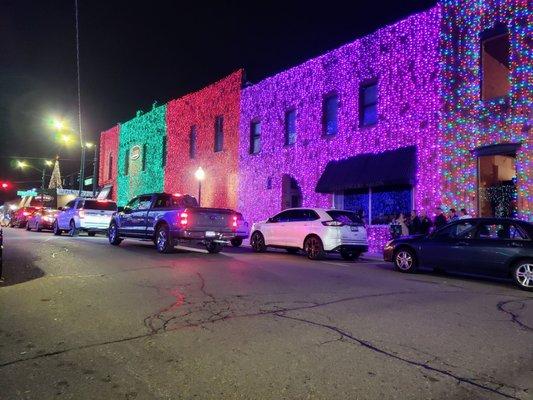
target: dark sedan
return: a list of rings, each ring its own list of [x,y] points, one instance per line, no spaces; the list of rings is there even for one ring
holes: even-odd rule
[[[484,274],[503,277],[511,277],[520,288],[533,291],[533,224],[523,221],[511,219],[487,218],[468,218],[452,222],[426,236],[409,236],[393,240],[387,243],[384,249],[384,260],[394,263],[395,269],[401,272],[414,272],[420,267],[436,268],[449,271],[473,274]]]

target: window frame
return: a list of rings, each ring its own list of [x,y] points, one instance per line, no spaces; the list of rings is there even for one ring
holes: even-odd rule
[[[164,167],[166,166],[167,158],[167,144],[168,136],[166,135],[164,135],[162,141],[162,167]]]
[[[297,112],[296,108],[292,107],[293,108],[290,108],[285,111],[284,126],[284,145],[287,146],[291,146],[295,144],[297,139]],[[291,138],[291,133],[289,130],[289,118],[292,114],[294,117],[294,132],[292,132],[293,138],[292,136],[292,141],[288,140]]]
[[[332,91],[327,94],[323,97],[322,106],[322,135],[325,137],[332,137],[336,136],[339,132],[339,119],[340,101],[340,97],[337,91]],[[336,98],[335,121],[335,132],[328,133],[328,114],[327,109],[328,101]]]
[[[111,180],[113,175],[112,176],[113,164],[113,154],[111,151],[108,155],[108,176],[107,180]]]
[[[189,133],[189,159],[194,159],[196,158],[197,146],[197,126],[195,125],[191,125]]]
[[[483,102],[489,102],[508,97],[512,89],[510,83],[508,92],[506,94],[488,98],[485,98],[483,87],[484,87],[485,76],[484,65],[485,65],[483,61],[485,53],[484,46],[486,42],[502,37],[507,36],[508,50],[508,64],[510,64],[511,54],[511,49],[510,34],[508,26],[502,23],[496,23],[493,27],[483,30],[479,35],[479,99]],[[511,74],[510,66],[508,67],[508,74],[507,79],[509,79]]]
[[[255,119],[250,122],[250,143],[249,154],[259,154],[261,151],[261,121],[259,120],[255,120]],[[257,151],[253,151],[255,150],[255,146],[253,145],[257,142],[254,141],[257,139],[258,146]],[[259,127],[258,132],[256,135],[254,127]]]
[[[378,110],[379,98],[379,85],[378,78],[373,78],[368,80],[361,82],[359,89],[359,127],[363,128],[367,127],[371,127],[377,125],[379,120]],[[365,91],[374,86],[375,86],[376,94],[374,102],[366,103],[365,100]],[[375,107],[375,112],[376,118],[374,122],[370,123],[365,123],[365,111],[371,108],[371,107]]]
[[[215,117],[215,126],[214,147],[214,153],[223,152],[224,142],[223,128],[224,122],[224,117],[221,115]]]

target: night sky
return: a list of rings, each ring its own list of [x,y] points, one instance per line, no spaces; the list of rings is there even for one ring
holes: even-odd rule
[[[430,8],[436,2],[409,0],[390,2],[323,2],[295,1],[243,2],[222,0],[214,2],[188,1],[117,1],[79,0],[82,115],[82,128],[88,140],[97,141],[99,132],[134,117],[136,110],[149,110],[154,100],[160,104],[201,88],[242,67],[246,70],[247,80],[253,83],[346,43],[415,12]],[[77,129],[76,52],[75,44],[74,0],[45,1],[2,0],[0,6],[0,180],[20,181],[18,188],[39,187],[40,174],[35,171],[18,172],[12,165],[15,155],[40,168],[43,161],[27,157],[51,158],[60,153],[62,172],[64,176],[79,169],[79,150],[75,145],[71,148],[59,147],[46,123],[47,115],[57,115],[69,119],[73,128]],[[0,193],[0,202],[7,197],[5,193]]]

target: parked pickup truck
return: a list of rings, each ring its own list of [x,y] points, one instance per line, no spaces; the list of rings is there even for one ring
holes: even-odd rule
[[[209,253],[219,253],[224,246],[240,236],[237,231],[238,223],[238,213],[228,209],[210,208],[199,207],[195,198],[188,195],[161,193],[155,193],[138,196],[131,200],[125,207],[114,214],[109,226],[108,237],[110,244],[119,245],[124,238],[136,238],[153,240],[159,253],[169,253],[177,243],[201,243],[205,245]]]

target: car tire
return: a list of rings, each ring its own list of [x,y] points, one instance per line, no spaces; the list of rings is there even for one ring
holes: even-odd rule
[[[157,228],[155,236],[156,248],[159,253],[170,253],[173,249],[172,242],[171,244],[169,229],[168,225],[162,224]]]
[[[38,222],[36,226],[36,231],[39,232],[43,231],[42,230],[42,227]]]
[[[29,223],[30,222],[26,223],[26,228],[25,226],[26,231],[31,231],[31,228]]]
[[[69,229],[68,233],[70,237],[74,237],[78,235],[78,231],[75,224],[74,220],[71,220],[69,225],[70,229]]]
[[[512,269],[512,276],[515,283],[520,289],[528,291],[533,291],[533,259],[525,259],[527,260],[522,260],[516,263],[515,264]]]
[[[241,238],[235,238],[231,240],[231,245],[234,247],[238,247],[242,245],[243,241],[243,239]]]
[[[299,251],[299,249],[297,248],[286,248],[285,250],[290,254],[297,254]]]
[[[223,246],[222,244],[211,241],[210,241],[206,243],[206,248],[208,252],[212,254],[216,254],[221,252],[223,248]]]
[[[252,234],[250,242],[253,251],[258,253],[262,253],[266,251],[267,248],[265,243],[265,239],[262,233],[258,231],[257,231]]]
[[[59,228],[58,222],[56,219],[53,224],[53,234],[57,236],[60,236],[62,234],[62,230],[60,229]]]
[[[323,258],[325,254],[322,242],[318,236],[314,235],[310,235],[305,239],[304,244],[304,250],[308,258],[312,260],[319,260]]]
[[[417,271],[418,267],[418,261],[415,252],[411,249],[403,247],[397,250],[394,254],[393,260],[395,269],[400,272],[407,273],[413,273]]]
[[[118,228],[116,224],[116,223],[113,222],[110,226],[108,230],[108,240],[111,245],[118,246],[122,241],[122,240],[119,236]]]
[[[90,237],[94,237],[96,234],[96,232],[88,232],[88,236]]]
[[[343,259],[347,261],[352,261],[356,260],[360,257],[361,253],[360,251],[354,250],[340,250],[340,254]]]

